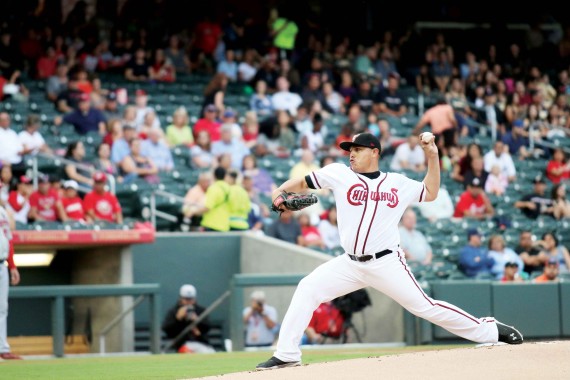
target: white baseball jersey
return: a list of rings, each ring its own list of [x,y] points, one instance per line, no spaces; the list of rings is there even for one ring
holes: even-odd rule
[[[12,238],[12,234],[10,228],[9,220],[7,212],[4,207],[0,206],[0,260],[4,260],[8,258],[9,250],[9,243]]]
[[[398,224],[405,210],[410,204],[424,201],[426,194],[425,185],[421,182],[410,179],[400,174],[380,172],[380,177],[372,179],[355,172],[344,164],[333,163],[309,174],[315,188],[321,189],[325,188],[332,189],[337,207],[338,223],[341,245],[347,253],[355,255],[370,255],[388,249],[396,251],[400,242]]]

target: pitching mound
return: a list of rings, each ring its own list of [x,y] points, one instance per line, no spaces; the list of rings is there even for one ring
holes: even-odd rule
[[[257,379],[270,380],[284,379],[307,380],[324,379],[328,380],[365,379],[396,379],[401,380],[452,379],[473,380],[490,379],[497,380],[528,379],[570,379],[570,341],[555,341],[551,342],[526,343],[518,346],[506,344],[413,353],[306,365],[297,367],[265,371],[254,371],[202,378],[213,380],[253,380]]]

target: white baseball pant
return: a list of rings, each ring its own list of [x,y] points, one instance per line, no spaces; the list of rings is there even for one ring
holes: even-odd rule
[[[320,304],[365,287],[370,286],[392,298],[414,315],[421,317],[463,338],[480,343],[498,343],[498,331],[494,318],[477,318],[457,307],[446,302],[434,300],[425,294],[415,279],[407,265],[403,253],[398,251],[373,261],[365,262],[353,261],[345,254],[335,258],[319,266],[299,283],[281,327],[278,342],[274,356],[283,361],[301,361],[300,343],[302,336],[312,317],[313,312]]]
[[[3,262],[0,266],[0,353],[5,353],[10,352],[10,347],[7,340],[7,327],[8,305],[9,280],[10,276],[9,271],[6,265]]]

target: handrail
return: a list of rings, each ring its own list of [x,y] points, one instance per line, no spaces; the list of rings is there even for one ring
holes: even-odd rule
[[[81,164],[53,154],[39,152],[32,157],[32,164],[34,187],[37,187],[38,166],[37,161],[38,157],[53,160],[58,160],[66,164],[74,165],[74,166],[94,174],[97,170],[92,166]],[[109,190],[112,194],[116,194],[116,179],[114,175],[106,173],[109,185]]]
[[[97,297],[120,296],[148,296],[150,305],[151,341],[151,352],[157,355],[160,351],[160,306],[161,298],[160,289],[160,284],[148,284],[114,285],[104,284],[106,285],[65,285],[31,286],[19,286],[10,290],[9,297],[14,299],[23,298],[46,298],[51,299],[52,307],[52,324],[53,352],[56,357],[63,357],[64,353],[65,315],[64,298],[69,297]]]
[[[121,321],[129,314],[145,299],[145,295],[139,295],[135,300],[132,305],[131,305],[117,316],[105,326],[101,329],[100,334],[100,345],[99,349],[101,354],[104,354],[106,350],[106,336],[109,331]]]
[[[162,353],[164,353],[173,346],[186,335],[189,331],[198,326],[199,323],[203,320],[221,304],[231,294],[229,290],[227,290],[217,299],[200,314],[192,323],[187,326],[173,339],[168,343],[165,346],[162,350]]]
[[[173,199],[180,202],[180,203],[184,203],[184,198],[172,193],[157,189],[152,192],[150,198],[150,215],[151,223],[156,230],[156,218],[159,217],[163,219],[167,220],[171,222],[177,222],[178,218],[175,216],[156,209],[156,195],[160,196]]]

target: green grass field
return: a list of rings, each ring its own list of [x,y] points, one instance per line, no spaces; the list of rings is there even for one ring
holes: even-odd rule
[[[125,356],[115,357],[73,357],[57,359],[6,361],[0,363],[0,379],[12,379],[25,380],[40,379],[69,380],[91,379],[96,380],[134,379],[138,380],[153,379],[185,379],[253,370],[256,364],[267,359],[271,356],[271,352],[238,352],[236,353],[196,354],[176,354]],[[446,349],[464,347],[460,344],[451,346],[420,346],[396,348],[320,350],[305,350],[303,357],[304,364],[389,355],[421,351]]]

